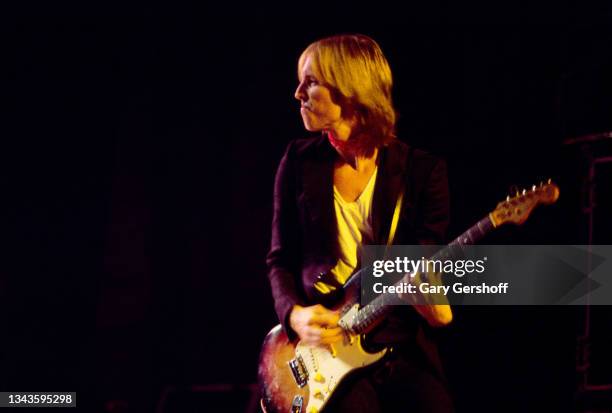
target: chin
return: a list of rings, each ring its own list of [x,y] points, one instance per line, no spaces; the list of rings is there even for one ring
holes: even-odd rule
[[[322,128],[315,124],[318,122],[312,122],[312,118],[311,120],[310,117],[303,113],[302,115],[302,119],[304,126],[305,129],[310,132],[317,132],[322,130]]]
[[[321,131],[321,128],[316,127],[313,125],[307,122],[304,122],[304,127],[307,131],[312,132],[316,132]]]

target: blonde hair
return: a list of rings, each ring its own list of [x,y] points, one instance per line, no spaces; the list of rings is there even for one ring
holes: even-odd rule
[[[367,155],[371,154],[375,148],[389,143],[395,136],[396,113],[392,103],[392,74],[387,60],[378,44],[368,36],[357,34],[346,34],[321,39],[309,45],[301,55],[298,64],[298,72],[300,72],[307,58],[311,56],[311,62],[316,75],[332,90],[332,96],[342,108],[345,117],[355,116],[358,122],[358,126],[355,137],[351,137],[359,147],[359,151]]]

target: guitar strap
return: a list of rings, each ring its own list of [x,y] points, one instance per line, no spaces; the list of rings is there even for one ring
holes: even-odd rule
[[[404,192],[403,185],[401,189],[397,199],[394,211],[389,234],[387,242],[387,246],[391,246],[394,240],[401,211],[401,207],[403,199]]]
[[[387,247],[392,246],[395,236],[400,217],[403,200],[406,183],[405,182],[405,177],[409,174],[409,170],[412,166],[411,157],[413,148],[409,147],[406,159],[406,171],[402,180],[403,184],[401,186],[396,203],[392,219],[389,233],[387,243]]]

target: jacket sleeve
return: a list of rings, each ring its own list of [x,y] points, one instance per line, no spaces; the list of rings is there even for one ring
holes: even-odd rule
[[[281,160],[275,177],[273,207],[273,215],[271,235],[271,246],[266,260],[269,279],[277,315],[289,338],[292,339],[296,337],[295,332],[289,327],[289,314],[294,305],[303,303],[298,285],[300,262],[300,246],[301,232],[299,224],[296,190],[297,174],[297,167],[293,145],[290,143]]]
[[[416,228],[416,236],[420,244],[432,244],[443,245],[446,241],[446,233],[450,217],[449,192],[446,162],[437,158],[421,194],[421,206],[420,204],[421,215]]]

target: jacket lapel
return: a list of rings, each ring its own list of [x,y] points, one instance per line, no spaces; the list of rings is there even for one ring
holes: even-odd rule
[[[323,235],[321,239],[323,244],[321,250],[329,254],[330,262],[337,259],[337,228],[333,196],[333,170],[335,153],[328,141],[325,139],[318,144],[321,145],[321,150],[315,151],[316,155],[305,159],[303,165],[303,188],[306,204],[312,225],[319,228],[319,233]]]
[[[397,199],[404,183],[404,179],[407,155],[405,146],[392,142],[388,146],[381,148],[379,156],[379,171],[376,182],[372,210],[372,222],[374,238],[374,243],[384,245],[388,242],[390,226]]]

